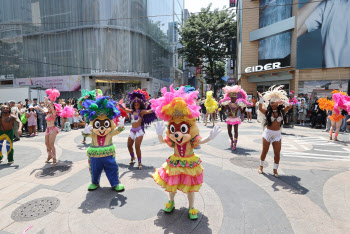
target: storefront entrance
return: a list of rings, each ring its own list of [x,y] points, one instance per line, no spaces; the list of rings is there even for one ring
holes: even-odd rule
[[[102,90],[104,96],[110,96],[115,100],[117,100],[124,99],[126,102],[128,93],[129,93],[136,89],[141,88],[141,81],[125,80],[115,80],[100,78],[96,79],[96,88]]]

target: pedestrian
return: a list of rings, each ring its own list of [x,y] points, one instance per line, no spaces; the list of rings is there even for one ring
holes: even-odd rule
[[[228,117],[226,120],[227,125],[228,133],[231,143],[231,146],[230,144],[232,150],[236,150],[236,148],[238,140],[238,127],[244,119],[244,116],[242,108],[249,104],[247,101],[247,94],[240,86],[236,85],[234,86],[227,86],[223,88],[223,89],[225,93],[225,98],[220,101],[225,107],[225,111],[228,113]],[[232,131],[232,127],[234,130],[234,137],[233,139]],[[241,114],[240,117],[238,116],[238,112],[242,113]]]
[[[253,105],[252,100],[251,98],[248,99],[248,103],[251,104],[246,107],[246,111],[248,123],[252,122],[252,111],[253,107],[252,107]]]
[[[252,95],[251,103],[253,104],[252,107],[252,118],[256,118],[256,108],[257,104],[256,106],[257,100],[254,95],[253,97]]]
[[[30,104],[28,107],[28,112],[27,110],[26,116],[28,124],[28,126],[30,137],[38,136],[37,131],[36,133],[37,121],[37,115],[34,109],[33,105]]]
[[[19,119],[20,119],[22,123],[22,127],[21,131],[23,132],[25,129],[24,124],[27,124],[26,115],[25,115],[27,110],[24,105],[23,102],[20,101],[18,104],[19,116],[20,116]]]
[[[41,111],[41,109],[45,110],[44,103],[42,100],[37,106],[41,108],[39,109],[35,108],[36,112],[38,117],[37,116],[38,122],[38,132],[45,132],[47,127],[46,118],[45,120],[46,114],[47,111]]]
[[[203,123],[207,121],[206,120],[205,121],[207,113],[205,105],[205,101],[203,97],[201,100],[201,106],[200,104],[201,109],[202,119]]]
[[[222,122],[226,120],[225,110],[225,106],[221,103],[219,105],[219,109],[220,121]]]
[[[307,105],[305,103],[305,99],[302,99],[301,102],[298,107],[299,117],[300,125],[304,125],[305,123],[305,119],[307,112]]]
[[[4,144],[4,141],[6,141],[6,145],[7,153],[8,164],[12,164],[14,161],[14,157],[13,159],[14,153],[13,143],[14,133],[14,128],[13,126],[14,122],[17,122],[19,127],[18,128],[17,132],[19,136],[22,134],[22,124],[17,115],[12,114],[10,110],[10,106],[5,104],[6,105],[1,105],[0,124],[0,163],[3,159],[2,148]]]
[[[153,176],[154,181],[169,193],[169,201],[165,205],[164,211],[167,213],[173,212],[175,205],[175,196],[178,190],[187,194],[189,207],[188,214],[191,220],[198,219],[198,210],[194,209],[195,196],[195,192],[198,192],[203,183],[203,169],[200,158],[192,152],[198,145],[206,143],[215,138],[220,132],[219,127],[216,125],[207,138],[201,139],[199,133],[199,129],[196,123],[196,119],[200,114],[199,109],[194,100],[193,95],[197,95],[197,92],[193,93],[187,93],[183,92],[183,86],[178,90],[174,90],[171,84],[169,92],[164,92],[164,97],[151,100],[152,108],[161,119],[168,122],[168,127],[166,131],[166,137],[162,138],[165,127],[163,122],[158,122],[155,126],[158,139],[161,144],[165,143],[170,147],[174,149],[174,153],[170,156],[162,166],[156,170]]]
[[[11,109],[11,114],[12,114],[18,117],[18,118],[20,117],[18,108],[15,104],[17,103],[13,100],[11,100],[10,102],[9,100],[9,104]],[[20,140],[18,132],[19,126],[18,122],[14,121],[14,137],[13,141],[18,141]]]
[[[78,125],[79,125],[80,120],[79,116],[80,117],[79,113],[77,109],[74,109],[75,111],[73,118],[74,126],[74,130],[77,130],[78,129]]]
[[[138,169],[141,170],[142,166],[141,157],[142,159],[141,151],[140,147],[145,133],[144,129],[145,125],[149,125],[149,124],[158,119],[154,112],[150,109],[150,105],[147,101],[149,98],[148,92],[138,89],[129,94],[129,100],[131,108],[125,108],[119,103],[119,107],[121,110],[131,114],[131,120],[132,128],[131,128],[127,143],[127,146],[131,157],[130,164],[134,164],[135,156],[133,146],[135,142],[135,148],[138,161]]]
[[[262,137],[263,148],[261,153],[260,160],[260,164],[258,172],[259,174],[263,174],[263,168],[265,159],[269,150],[270,144],[272,144],[274,152],[274,160],[273,173],[275,177],[278,177],[278,173],[277,170],[279,165],[280,159],[280,153],[282,145],[281,139],[282,141],[281,127],[283,124],[283,120],[285,115],[292,107],[289,102],[287,95],[287,93],[283,90],[283,86],[271,86],[269,90],[262,95],[262,94],[258,92],[259,99],[259,109],[260,113],[258,118],[261,120],[264,130]]]

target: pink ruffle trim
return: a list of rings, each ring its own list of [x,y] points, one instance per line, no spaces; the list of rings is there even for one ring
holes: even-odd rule
[[[226,119],[226,123],[230,125],[234,125],[241,124],[241,120],[240,119],[236,117],[237,118],[228,118]]]
[[[198,185],[203,183],[203,173],[196,177],[188,175],[183,175],[185,174],[170,176],[168,175],[163,168],[159,168],[157,171],[162,180],[171,186],[176,185],[182,184],[191,186]]]

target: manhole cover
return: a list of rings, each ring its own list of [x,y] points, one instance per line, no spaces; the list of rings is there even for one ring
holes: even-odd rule
[[[57,198],[53,197],[43,197],[45,198],[41,198],[30,201],[24,204],[19,207],[13,212],[11,216],[14,221],[21,222],[33,220],[40,218],[50,213],[56,209],[59,206],[60,202]]]
[[[236,157],[231,159],[230,158],[231,163],[237,166],[245,168],[254,168],[258,169],[258,168],[260,164],[260,159],[248,157]],[[264,168],[268,167],[268,164],[265,160],[264,164]]]
[[[61,165],[59,166],[54,166],[43,169],[35,174],[36,177],[39,178],[51,178],[60,176],[67,173],[71,170],[71,165]]]

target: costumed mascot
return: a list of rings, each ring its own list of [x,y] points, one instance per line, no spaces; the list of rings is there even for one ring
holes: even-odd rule
[[[211,117],[211,118],[213,122],[213,126],[215,126],[215,123],[216,109],[218,109],[218,107],[217,103],[213,97],[213,91],[207,91],[206,96],[207,97],[205,101],[206,112],[205,121],[205,127],[207,124],[207,117],[209,113]]]
[[[244,117],[243,108],[248,106],[251,105],[247,100],[247,94],[240,86],[236,85],[234,86],[225,86],[223,89],[225,93],[225,95],[224,99],[220,100],[221,105],[223,105],[228,115],[226,119],[228,134],[230,138],[231,142],[231,146],[232,150],[236,150],[236,146],[238,141],[238,127],[244,119]],[[233,140],[232,129],[232,125],[234,129],[234,138]],[[240,117],[236,116],[238,115],[238,111],[240,111],[241,115]]]
[[[163,132],[165,129],[163,121],[155,124],[156,130],[160,143],[167,143],[169,147],[174,148],[174,152],[159,169],[158,168],[153,176],[156,183],[165,189],[169,194],[170,199],[164,210],[166,212],[172,212],[175,206],[174,198],[178,190],[188,194],[189,206],[189,215],[190,219],[198,219],[197,211],[194,207],[194,192],[198,192],[203,182],[203,169],[200,158],[192,150],[199,145],[214,139],[221,131],[218,126],[214,127],[209,136],[202,140],[199,134],[199,129],[196,124],[196,118],[200,115],[199,111],[200,107],[196,105],[195,101],[198,93],[197,91],[186,94],[183,87],[176,91],[171,84],[169,93],[165,87],[161,89],[163,96],[160,98],[150,100],[152,108],[160,119],[168,122],[165,139],[163,136]]]
[[[88,159],[92,181],[88,188],[90,190],[94,190],[98,188],[102,171],[104,170],[111,185],[116,191],[123,191],[124,187],[119,180],[119,168],[115,158],[115,147],[112,141],[112,137],[121,133],[124,129],[124,117],[119,117],[119,124],[118,129],[112,119],[120,116],[119,110],[115,107],[116,103],[107,99],[110,97],[101,97],[96,99],[96,101],[91,100],[87,100],[82,103],[86,110],[81,110],[81,114],[85,116],[90,121],[90,125],[86,125],[82,133],[84,137],[91,137],[92,141],[90,146],[87,151]]]

